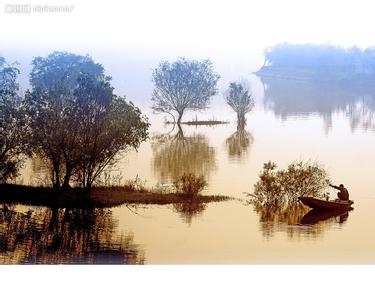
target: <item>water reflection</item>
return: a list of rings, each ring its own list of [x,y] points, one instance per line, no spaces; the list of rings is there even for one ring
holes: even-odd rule
[[[143,253],[134,242],[132,234],[116,236],[116,224],[110,209],[67,209],[31,208],[2,205],[0,209],[0,263],[5,264],[140,264],[144,263]]]
[[[231,136],[226,139],[226,148],[230,159],[234,161],[240,161],[247,156],[249,149],[255,140],[250,132],[245,130],[245,123],[240,121],[237,125],[237,131],[232,134]]]
[[[327,83],[310,80],[299,81],[294,79],[278,78],[267,76],[260,76],[264,89],[264,102],[265,108],[273,111],[275,115],[284,120],[292,116],[296,116],[317,114],[323,118],[327,132],[332,126],[332,115],[337,112],[342,113],[348,117],[352,130],[359,128],[366,130],[375,130],[375,87],[371,85],[362,85],[355,82],[342,85],[335,83]]]
[[[173,207],[176,212],[180,214],[181,219],[187,224],[191,225],[193,218],[198,216],[201,215],[206,208],[208,204],[195,200],[188,200],[185,202],[177,203],[173,204]]]
[[[273,237],[276,232],[285,232],[290,239],[311,238],[316,238],[321,237],[323,233],[333,225],[338,224],[343,225],[349,217],[349,210],[331,211],[309,210],[311,209],[299,203],[287,205],[278,205],[265,203],[263,204],[254,204],[254,210],[259,214],[260,228],[264,237],[269,238]]]
[[[197,176],[203,176],[207,179],[211,172],[216,169],[215,150],[214,148],[209,146],[208,139],[202,134],[196,134],[189,136],[185,136],[180,126],[178,126],[178,132],[175,134],[157,135],[153,137],[152,147],[154,155],[153,164],[154,172],[162,183],[174,181],[184,174],[193,174]]]
[[[300,222],[301,224],[312,225],[316,224],[322,221],[325,221],[329,219],[334,218],[338,223],[342,224],[346,222],[349,216],[349,212],[354,209],[352,208],[349,208],[345,209],[333,209],[324,211],[315,209],[310,210],[307,214],[304,215]]]

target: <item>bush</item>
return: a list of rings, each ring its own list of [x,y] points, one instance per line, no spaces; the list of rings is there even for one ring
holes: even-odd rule
[[[144,193],[148,192],[148,191],[145,185],[146,181],[141,180],[137,175],[135,179],[133,180],[128,180],[125,182],[124,189],[128,192],[139,192]]]
[[[193,174],[183,174],[182,176],[177,179],[174,183],[177,193],[181,194],[187,197],[192,197],[190,198],[197,196],[199,192],[201,192],[207,185],[207,183],[203,176],[197,176]]]
[[[325,169],[316,163],[306,162],[301,161],[290,164],[285,170],[277,170],[277,165],[272,162],[265,163],[258,182],[254,186],[254,193],[250,195],[252,198],[251,202],[262,205],[264,204],[281,205],[298,203],[298,196],[307,196],[319,198],[323,198],[329,182],[329,178]]]

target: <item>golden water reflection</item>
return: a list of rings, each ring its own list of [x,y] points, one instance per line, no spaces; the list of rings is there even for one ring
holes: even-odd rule
[[[183,221],[187,224],[191,225],[194,217],[196,217],[202,214],[206,208],[207,204],[193,199],[192,200],[188,200],[185,202],[177,203],[173,204],[173,208],[180,216]]]
[[[134,244],[132,234],[116,234],[116,222],[113,217],[110,209],[71,209],[31,208],[2,205],[0,209],[0,264],[143,264],[145,260],[143,252],[138,245]]]
[[[257,204],[253,204],[254,210],[259,216],[260,229],[264,237],[269,238],[273,237],[276,232],[285,232],[290,239],[311,238],[321,238],[325,231],[329,229],[332,225],[337,224],[343,225],[347,220],[349,216],[349,210],[334,210],[328,211],[312,210],[300,203],[295,203],[287,205],[276,205],[272,203]]]
[[[254,142],[254,138],[250,132],[245,130],[245,124],[243,123],[238,123],[236,132],[234,132],[231,136],[226,139],[226,146],[228,154],[230,159],[238,161],[240,161],[244,158],[245,158],[248,153],[249,149],[253,143]]]
[[[162,183],[173,182],[184,174],[193,174],[197,176],[203,176],[207,179],[211,172],[216,169],[215,151],[214,147],[210,147],[207,137],[202,134],[194,134],[190,136],[185,136],[181,127],[178,127],[178,132],[175,134],[170,134],[156,135],[153,137],[152,146],[154,156],[153,163],[154,172]]]
[[[357,83],[350,83],[343,85],[323,83],[318,81],[310,80],[299,81],[294,79],[260,76],[264,90],[264,104],[266,108],[271,110],[279,117],[284,120],[292,116],[296,116],[318,114],[323,118],[327,132],[332,128],[332,117],[335,112],[343,113],[348,119],[352,130],[358,129],[369,130],[375,130],[375,90],[372,85]]]

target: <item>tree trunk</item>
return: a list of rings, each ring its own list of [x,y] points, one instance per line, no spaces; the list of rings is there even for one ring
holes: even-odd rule
[[[53,163],[52,180],[52,184],[54,189],[59,189],[60,187],[60,179],[59,168],[59,164],[57,163]]]
[[[177,124],[180,124],[181,123],[182,115],[183,117],[183,112],[178,112],[179,115],[178,116]]]
[[[237,113],[237,122],[239,126],[243,126],[244,127],[246,123],[245,114],[243,113]]]
[[[66,165],[66,173],[64,177],[63,185],[62,186],[63,189],[69,189],[71,188],[69,183],[70,181],[70,179],[72,175],[72,167],[70,165]]]

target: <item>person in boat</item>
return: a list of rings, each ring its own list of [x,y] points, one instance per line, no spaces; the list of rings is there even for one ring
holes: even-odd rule
[[[337,194],[338,198],[341,200],[349,200],[349,193],[347,189],[345,188],[343,184],[338,185],[340,186],[334,186],[336,185],[329,184],[331,187],[336,189],[340,191]]]

